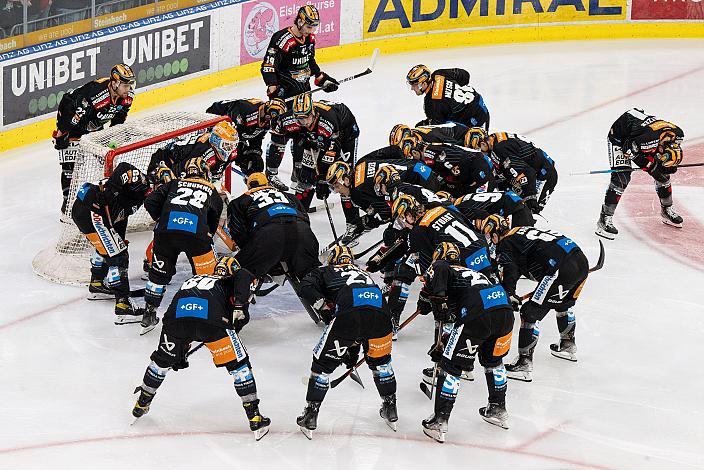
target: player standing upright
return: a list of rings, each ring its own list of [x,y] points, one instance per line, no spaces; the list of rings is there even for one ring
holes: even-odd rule
[[[679,127],[671,123],[646,114],[642,110],[634,108],[621,115],[613,124],[608,134],[608,146],[610,165],[613,170],[597,225],[596,234],[608,239],[614,239],[619,232],[613,224],[613,216],[619,201],[630,181],[632,163],[652,176],[655,181],[655,187],[661,206],[661,215],[663,223],[679,228],[683,225],[683,218],[672,208],[673,202],[670,175],[676,172],[683,158],[681,144],[684,134]]]
[[[315,59],[315,36],[313,32],[320,23],[320,17],[317,8],[312,5],[305,5],[299,8],[293,25],[276,32],[271,39],[261,66],[261,73],[267,88],[267,97],[272,98],[280,98],[284,99],[310,90],[309,80],[312,75],[315,79],[316,85],[321,87],[327,92],[337,91],[339,83],[333,78],[321,71]]]
[[[422,126],[430,124],[443,124],[451,121],[463,124],[469,127],[482,127],[488,131],[490,116],[482,97],[473,87],[469,86],[470,74],[465,70],[457,68],[437,70],[431,73],[430,69],[424,65],[415,65],[407,74],[407,82],[418,97],[424,94],[424,110],[427,118],[415,125]]]
[[[134,97],[135,75],[131,68],[125,64],[117,64],[111,69],[109,77],[99,78],[63,95],[58,107],[56,128],[52,134],[55,149],[59,150],[59,162],[62,168],[61,183],[63,198],[61,212],[65,213],[76,158],[78,142],[82,136],[88,133],[101,130],[108,121],[112,125],[124,123]]]

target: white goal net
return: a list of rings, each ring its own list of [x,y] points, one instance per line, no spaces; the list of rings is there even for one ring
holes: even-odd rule
[[[62,217],[61,232],[55,246],[44,249],[35,256],[32,263],[34,272],[40,276],[58,283],[72,285],[87,285],[90,280],[90,256],[94,249],[70,218],[71,209],[78,190],[85,182],[95,183],[108,176],[119,163],[126,161],[143,171],[146,170],[153,153],[170,142],[192,134],[200,133],[219,122],[230,118],[205,113],[185,112],[173,112],[153,115],[139,119],[128,119],[126,123],[85,135],[80,140],[68,201],[67,215]],[[154,222],[142,207],[138,212],[129,218],[128,232],[150,230]]]

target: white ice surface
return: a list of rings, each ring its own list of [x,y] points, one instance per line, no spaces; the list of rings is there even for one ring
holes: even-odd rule
[[[398,382],[399,431],[393,434],[378,416],[379,399],[367,369],[361,370],[365,391],[349,380],[328,393],[320,414],[318,431],[309,443],[294,422],[304,404],[305,389],[300,378],[308,373],[312,349],[320,334],[287,286],[252,306],[252,321],[241,334],[251,355],[263,413],[272,419],[271,434],[255,444],[229,375],[214,367],[205,349],[192,356],[190,369],[169,374],[147,416],[131,427],[132,390],[140,383],[159,330],[140,338],[137,325],[113,326],[111,304],[84,301],[85,289],[52,284],[32,274],[31,258],[58,237],[59,173],[55,152],[48,141],[0,156],[0,468],[182,469],[209,466],[252,468],[426,469],[471,466],[475,468],[627,468],[631,469],[704,468],[704,376],[698,366],[704,352],[703,251],[698,229],[704,224],[702,173],[683,170],[675,176],[675,205],[687,219],[681,231],[660,224],[655,195],[647,175],[636,174],[615,217],[622,234],[607,246],[606,267],[590,278],[576,307],[579,363],[573,364],[551,357],[547,346],[558,337],[553,313],[543,321],[532,383],[509,382],[507,401],[512,427],[507,431],[483,423],[476,410],[486,402],[486,385],[479,369],[474,383],[464,382],[451,419],[447,444],[440,445],[422,435],[420,421],[431,413],[432,405],[418,389],[420,370],[428,364],[425,353],[432,341],[430,318],[417,318],[394,344],[393,358]],[[593,231],[609,176],[569,176],[569,172],[607,168],[605,136],[611,123],[626,109],[636,105],[681,125],[686,132],[685,161],[702,161],[704,41],[672,40],[512,45],[381,56],[372,76],[343,85],[336,94],[321,97],[344,101],[354,112],[361,128],[360,155],[386,144],[388,131],[397,121],[412,124],[422,118],[422,103],[403,83],[407,68],[422,61],[431,67],[466,67],[491,111],[492,129],[526,134],[556,160],[561,180],[544,214],[551,227],[572,235],[594,263],[598,245]],[[261,80],[251,80],[167,105],[158,110],[203,110],[214,100],[263,95]],[[132,279],[138,279],[147,234],[131,235]],[[333,76],[341,78],[366,67],[367,58],[323,66]],[[322,244],[332,239],[325,212],[311,216]],[[344,230],[340,207],[333,209],[338,231]],[[167,296],[187,275],[183,265]],[[533,285],[525,281],[518,288],[527,292]],[[290,164],[288,156],[282,171],[288,177]],[[416,288],[406,310],[413,311]],[[362,248],[377,240],[369,235]]]

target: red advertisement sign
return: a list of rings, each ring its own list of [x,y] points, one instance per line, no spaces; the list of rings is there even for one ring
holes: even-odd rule
[[[634,20],[666,20],[670,19],[674,20],[681,19],[704,19],[704,1],[700,0],[633,0],[631,18]]]
[[[316,2],[296,0],[269,0],[267,1],[250,1],[242,5],[240,56],[240,63],[245,64],[262,60],[264,56],[271,37],[274,33],[292,24],[299,8],[306,3],[316,6],[320,14],[321,22],[316,32],[316,49],[339,45],[340,37],[339,25],[341,0],[320,0]]]

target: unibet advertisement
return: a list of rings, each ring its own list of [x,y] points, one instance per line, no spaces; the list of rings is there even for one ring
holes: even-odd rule
[[[262,60],[264,56],[270,40],[274,33],[293,24],[294,20],[299,8],[306,4],[314,5],[318,9],[320,16],[320,24],[316,31],[316,49],[340,45],[340,31],[339,27],[341,0],[299,1],[269,0],[267,1],[250,1],[242,5],[240,61],[242,65]]]
[[[107,76],[112,66],[121,62],[131,65],[137,77],[137,89],[209,69],[210,65],[210,16],[204,16],[186,21],[104,41],[54,54],[36,57],[3,67],[3,124],[7,125],[56,111],[63,94],[95,78]]]
[[[559,23],[625,20],[627,15],[626,0],[364,0],[364,25],[363,34],[365,38],[370,38],[433,31],[442,31],[495,26],[507,26],[538,25],[544,23]]]

